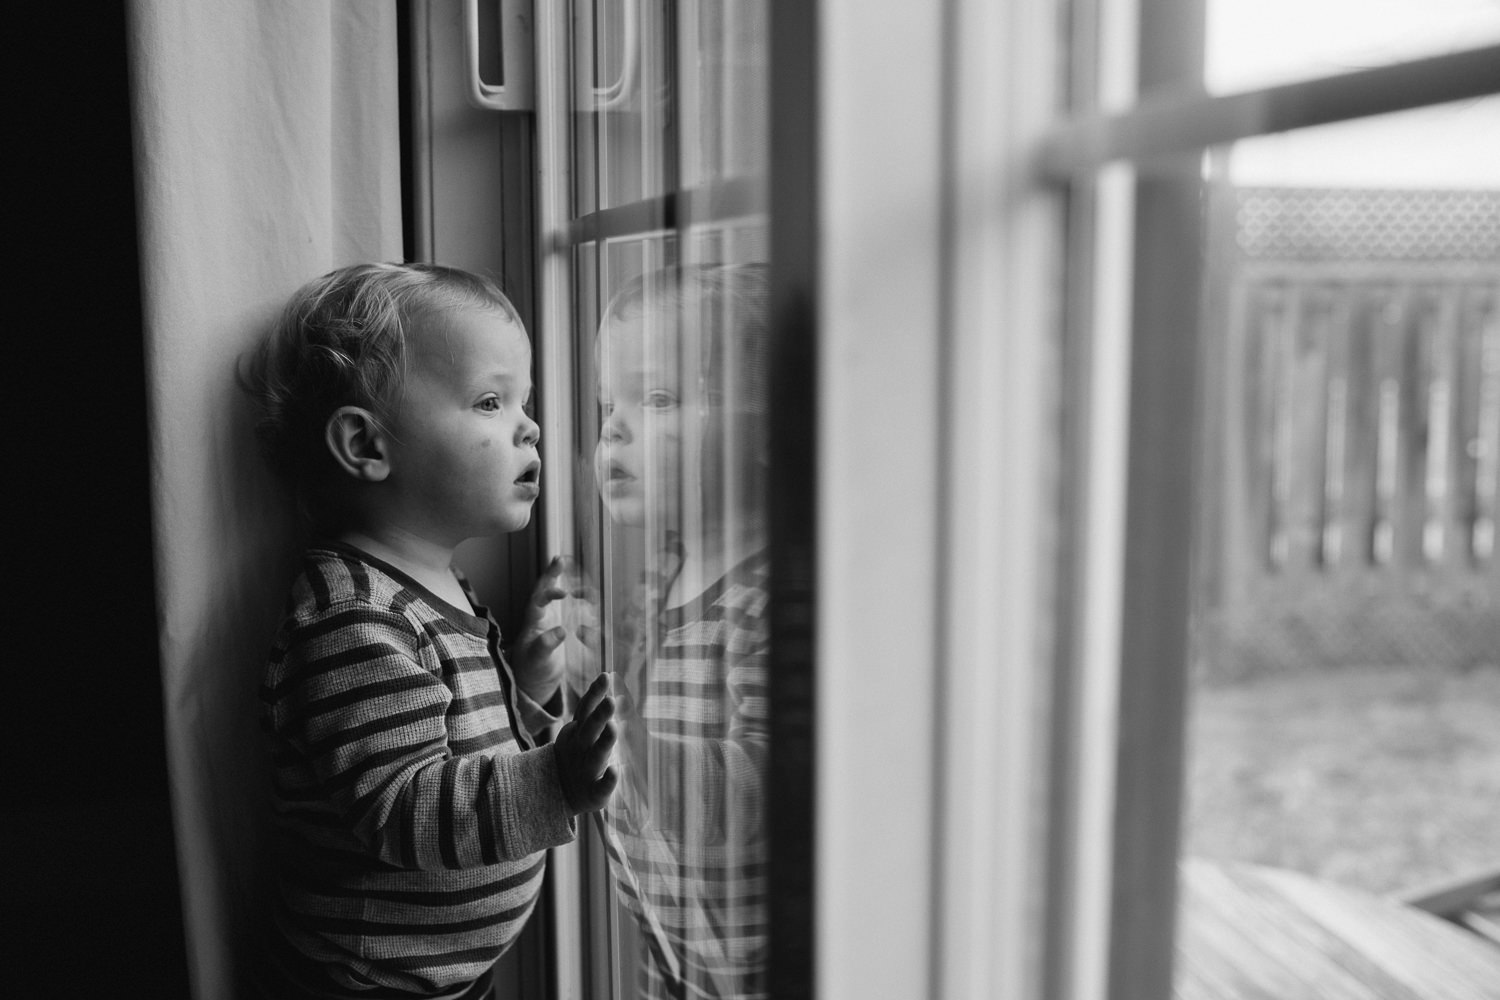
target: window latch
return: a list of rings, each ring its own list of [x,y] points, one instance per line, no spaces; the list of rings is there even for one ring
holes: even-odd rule
[[[482,109],[505,111],[533,111],[535,107],[533,19],[534,5],[531,0],[487,0],[498,7],[498,34],[501,80],[499,84],[487,82],[481,72],[480,47],[480,0],[465,0],[464,38],[468,97],[471,104]]]
[[[480,0],[464,0],[464,42],[468,99],[471,104],[479,109],[506,111],[535,111],[535,39],[534,24],[535,4],[547,0],[483,0],[498,9],[498,30],[482,23]],[[623,0],[621,21],[623,36],[620,40],[620,66],[617,78],[605,86],[579,87],[590,103],[581,110],[599,112],[617,110],[627,106],[634,97],[640,82],[640,0]],[[498,34],[498,56],[501,84],[487,82],[481,67],[481,35]]]

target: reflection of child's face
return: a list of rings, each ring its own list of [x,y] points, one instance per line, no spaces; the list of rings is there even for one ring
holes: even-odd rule
[[[697,359],[685,357],[679,338],[675,336],[676,310],[667,306],[668,320],[660,323],[640,314],[605,321],[597,342],[600,377],[599,395],[603,422],[595,455],[596,482],[611,517],[616,523],[643,526],[656,517],[663,528],[680,528],[685,483],[698,483],[703,471],[698,468],[702,431]],[[688,495],[694,501],[699,494],[695,486]]]

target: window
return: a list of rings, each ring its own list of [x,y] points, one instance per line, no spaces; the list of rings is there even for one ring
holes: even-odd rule
[[[613,674],[622,707],[621,785],[613,806],[587,832],[579,911],[595,944],[582,955],[579,989],[588,997],[664,996],[680,982],[691,996],[766,996],[768,925],[766,889],[769,611],[768,470],[767,5],[753,2],[682,4],[637,0],[627,3],[573,4],[539,51],[539,164],[544,178],[568,179],[542,195],[543,280],[549,287],[540,323],[548,332],[548,391],[574,401],[570,413],[554,413],[554,463],[566,466],[573,506],[551,527],[551,545],[572,555],[598,602],[578,606],[576,626],[599,626],[599,648],[575,663],[578,690],[601,668]]]
[[[682,593],[712,591],[720,566],[672,579],[689,552],[769,550],[769,730],[726,695],[700,706],[765,752],[752,769],[775,790],[763,809],[720,806],[726,786],[686,777],[685,756],[644,743],[639,815],[676,814],[679,831],[638,851],[602,826],[553,867],[552,963],[561,996],[630,996],[640,975],[695,962],[685,929],[722,919],[683,894],[663,908],[631,907],[702,843],[727,844],[726,865],[786,865],[767,904],[775,996],[1165,997],[1177,973],[1179,861],[1206,843],[1203,723],[1224,699],[1201,685],[1205,663],[1225,664],[1292,562],[1309,588],[1320,560],[1400,551],[1455,560],[1448,584],[1491,601],[1496,436],[1490,358],[1495,305],[1493,126],[1460,126],[1476,144],[1463,184],[1407,198],[1424,149],[1447,145],[1431,122],[1492,120],[1499,87],[1493,4],[1455,0],[1414,29],[1379,38],[1373,14],[1338,12],[1346,50],[1318,53],[1318,8],[1192,0],[910,4],[537,0],[534,107],[520,114],[466,111],[448,59],[428,65],[431,217],[425,253],[513,276],[536,336],[548,476],[542,529],[529,550],[486,557],[533,573],[539,554],[571,552],[598,598],[569,621],[602,629],[598,651],[574,647],[581,671],[610,668],[628,685],[680,635]],[[1337,221],[1447,217],[1445,260],[1308,258],[1305,240],[1400,241]],[[1352,317],[1406,331],[1387,346],[1432,376],[1394,388],[1327,377],[1354,357]],[[610,451],[635,433],[621,408],[648,409],[655,442],[634,511],[630,469]],[[1394,115],[1425,134],[1339,160],[1317,135],[1374,133]],[[458,15],[419,4],[416,50],[459,52]],[[1311,149],[1292,181],[1265,172],[1295,145]],[[1400,501],[1407,532],[1377,529],[1380,503]],[[717,831],[688,845],[694,810]],[[1245,60],[1220,45],[1232,36],[1262,57]]]
[[[1065,802],[1056,819],[1065,847],[1054,859],[1053,899],[1068,900],[1052,973],[1059,996],[1161,997],[1176,988],[1191,997],[1225,969],[1205,971],[1203,862],[1237,872],[1249,861],[1306,871],[1349,887],[1384,892],[1477,864],[1469,819],[1401,775],[1394,749],[1376,732],[1401,702],[1479,696],[1486,679],[1420,680],[1442,652],[1421,663],[1369,647],[1379,634],[1440,630],[1454,645],[1482,648],[1493,631],[1494,571],[1482,556],[1489,408],[1480,361],[1500,272],[1492,237],[1500,175],[1481,145],[1496,125],[1496,50],[1478,48],[1500,33],[1493,6],[1458,2],[1441,9],[1302,4],[1293,11],[1213,0],[1200,4],[1101,5],[1080,19],[1076,124],[1062,126],[1049,148],[1070,180],[1073,389],[1094,408],[1073,426],[1074,484],[1086,498],[1065,517],[1088,536],[1062,578],[1080,608],[1062,616],[1061,647],[1082,669],[1063,675],[1060,751],[1100,791]],[[1404,732],[1433,744],[1469,738],[1463,720],[1407,705]],[[1092,599],[1102,547],[1118,544],[1123,593]],[[1094,652],[1091,614],[1118,615],[1119,648]]]

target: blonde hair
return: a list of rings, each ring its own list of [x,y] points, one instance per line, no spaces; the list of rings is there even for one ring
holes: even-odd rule
[[[682,335],[696,336],[701,349],[702,371],[706,392],[721,403],[732,400],[734,409],[759,414],[767,409],[767,329],[768,269],[763,263],[673,265],[650,271],[625,283],[611,298],[603,311],[601,326],[611,321],[621,321],[642,315],[648,309],[682,311],[689,299],[699,307],[692,315],[682,314]]]
[[[464,307],[500,311],[518,326],[524,326],[514,306],[492,280],[452,267],[421,263],[363,263],[336,269],[304,285],[293,295],[261,345],[240,370],[240,381],[262,410],[255,430],[263,452],[273,469],[301,488],[329,461],[322,439],[329,415],[342,406],[358,406],[370,411],[378,425],[390,416],[398,402],[406,374],[408,328],[426,315]]]

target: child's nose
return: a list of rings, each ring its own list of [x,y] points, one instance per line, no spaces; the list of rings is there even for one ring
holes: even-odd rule
[[[520,445],[534,447],[538,444],[540,436],[540,427],[528,414],[521,424],[519,440]]]
[[[601,440],[607,443],[626,443],[629,439],[629,433],[628,428],[617,412],[605,418],[601,432]]]

